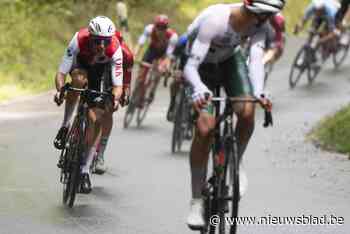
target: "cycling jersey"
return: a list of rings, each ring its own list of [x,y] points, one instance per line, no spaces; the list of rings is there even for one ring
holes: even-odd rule
[[[339,6],[332,0],[324,0],[324,16],[330,30],[333,31],[336,27],[336,16]],[[315,7],[313,3],[311,3],[306,9],[304,15],[304,21],[306,21],[310,19],[315,13],[317,9]]]
[[[130,86],[131,80],[132,71],[134,60],[134,56],[133,54],[125,42],[120,31],[117,31],[116,33],[116,37],[117,37],[120,43],[121,49],[122,47],[123,61],[123,86]]]
[[[140,37],[137,44],[144,45],[147,39],[150,38],[150,48],[155,49],[158,51],[165,51],[167,56],[171,56],[176,45],[178,37],[177,33],[172,29],[167,29],[163,38],[160,38],[156,33],[154,24],[151,24],[146,26],[143,33]]]
[[[248,78],[253,87],[254,96],[259,96],[263,93],[264,71],[263,58],[265,46],[266,32],[268,25],[264,23],[261,27],[256,26],[252,27],[248,32],[244,34],[234,31],[230,23],[230,16],[233,8],[240,8],[243,4],[237,4],[219,4],[211,6],[204,10],[193,22],[188,28],[187,33],[194,41],[190,47],[189,58],[184,69],[185,77],[192,85],[195,93],[203,93],[208,91],[208,89],[201,79],[198,69],[201,64],[223,64],[224,68],[227,60],[231,63],[236,63],[236,66],[245,66],[241,59],[239,53],[237,58],[230,59],[235,56],[243,37],[251,37],[251,45],[249,55],[250,56],[249,69],[238,67],[241,72],[237,72],[241,77],[236,78],[241,80],[240,83],[248,83],[242,80]],[[249,90],[249,88],[242,88],[242,90]]]
[[[281,14],[277,14],[270,20],[270,24],[274,30],[275,33],[273,42],[274,46],[272,47],[276,47],[282,50],[283,50],[285,41],[285,20],[283,15]]]
[[[103,56],[97,56],[93,53],[91,49],[90,38],[90,34],[87,28],[84,28],[77,32],[74,36],[65,52],[62,62],[59,68],[59,72],[64,74],[68,74],[72,69],[74,64],[78,62],[84,64],[85,67],[92,67],[96,66],[101,67],[102,64],[111,64],[111,78],[113,86],[119,86],[123,85],[123,71],[122,67],[123,61],[123,56],[122,49],[119,42],[117,37],[113,35],[110,45],[106,47]]]

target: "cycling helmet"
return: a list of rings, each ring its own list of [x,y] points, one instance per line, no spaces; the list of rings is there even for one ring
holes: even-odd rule
[[[324,8],[324,0],[313,0],[312,3],[314,7],[316,10],[320,10],[320,9]]]
[[[98,16],[94,18],[89,22],[89,24],[88,29],[91,35],[99,37],[112,37],[115,33],[116,29],[114,24],[108,17],[102,16]]]
[[[244,0],[244,6],[250,11],[256,14],[270,14],[268,13],[274,14],[279,12],[282,11],[283,8],[285,4],[285,0]]]
[[[159,27],[168,27],[169,21],[169,19],[167,15],[161,14],[163,15],[160,15],[156,16],[154,20],[154,24]]]

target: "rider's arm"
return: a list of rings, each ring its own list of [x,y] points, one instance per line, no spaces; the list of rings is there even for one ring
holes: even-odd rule
[[[167,57],[171,58],[173,55],[173,53],[177,44],[178,40],[178,35],[175,33],[170,37],[166,53]]]
[[[56,75],[55,82],[57,91],[61,91],[59,90],[64,86],[66,75],[70,72],[72,68],[73,62],[79,52],[78,39],[78,33],[76,33],[70,42],[68,46],[62,59],[62,61],[59,67],[59,69]]]
[[[315,12],[315,8],[310,4],[306,9],[302,18],[298,25],[300,31],[301,30],[305,27],[305,25],[307,22],[312,16]]]
[[[120,45],[112,57],[111,66],[111,71],[112,85],[113,87],[112,92],[115,98],[115,99],[119,99],[121,97],[123,89],[123,59],[122,48]]]
[[[338,10],[336,18],[337,18],[337,22],[341,21],[344,17],[346,13],[348,10],[350,2],[349,0],[342,0],[340,9]]]
[[[141,50],[143,46],[146,42],[147,40],[150,36],[153,29],[153,25],[151,24],[149,25],[147,25],[144,30],[143,34],[139,37],[138,42],[134,51],[135,56],[137,59],[140,50]]]
[[[264,82],[264,69],[263,60],[265,45],[266,33],[262,31],[259,31],[258,33],[254,35],[251,39],[251,45],[249,53],[250,53],[249,68],[249,76],[253,86],[254,92],[254,96],[259,97],[263,94]]]
[[[191,84],[194,89],[194,96],[203,94],[205,92],[209,92],[209,90],[206,86],[201,80],[198,70],[200,65],[204,60],[209,50],[211,42],[215,35],[216,30],[219,26],[215,22],[202,22],[206,27],[200,27],[199,31],[195,40],[193,43],[189,56],[188,60],[184,68],[184,75],[187,81]]]

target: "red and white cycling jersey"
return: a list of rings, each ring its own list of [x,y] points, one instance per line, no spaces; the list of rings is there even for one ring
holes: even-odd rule
[[[283,15],[279,13],[280,14],[276,14],[270,21],[270,25],[273,27],[275,34],[273,42],[274,46],[282,50],[283,50],[285,42],[285,20]]]
[[[62,62],[59,68],[59,72],[64,74],[68,74],[72,69],[77,62],[78,61],[87,65],[92,66],[95,64],[102,64],[111,63],[111,74],[112,82],[113,86],[123,86],[123,57],[122,48],[116,35],[112,37],[112,40],[109,46],[107,46],[102,56],[95,55],[91,48],[90,38],[90,34],[87,28],[83,28],[75,34],[64,54]]]
[[[116,32],[116,37],[117,37],[120,43],[121,49],[122,47],[123,61],[123,76],[124,74],[123,81],[123,86],[125,87],[129,87],[131,82],[132,71],[134,60],[134,56],[132,52],[127,45],[124,40],[121,32],[119,31]]]
[[[159,50],[166,50],[166,55],[171,56],[175,48],[178,38],[178,36],[175,30],[168,28],[165,33],[165,37],[159,37],[156,32],[154,24],[150,24],[145,27],[143,34],[140,37],[137,44],[144,45],[147,39],[150,38],[150,47]]]

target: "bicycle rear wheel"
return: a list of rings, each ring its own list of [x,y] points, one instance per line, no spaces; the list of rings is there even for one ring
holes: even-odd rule
[[[307,61],[308,59],[307,53],[308,53],[306,46],[303,46],[298,52],[296,56],[292,65],[289,77],[289,85],[292,90],[296,85],[307,68],[309,62]]]

